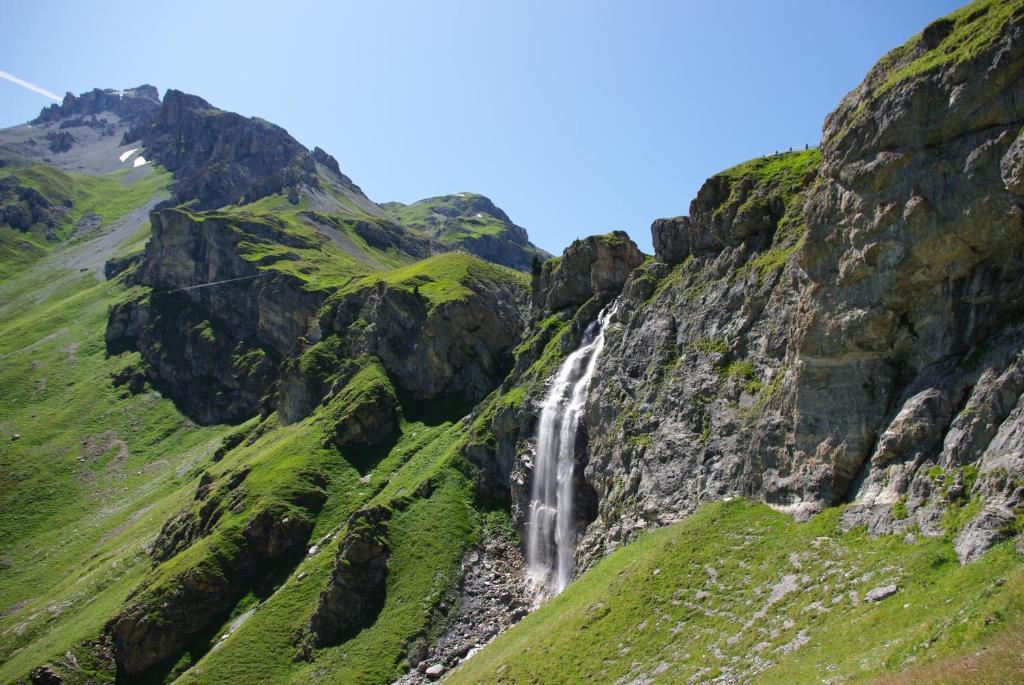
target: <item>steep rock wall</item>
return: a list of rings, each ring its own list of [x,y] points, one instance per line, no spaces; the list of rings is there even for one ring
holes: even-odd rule
[[[1024,279],[1024,198],[1021,194],[1024,100],[1024,5],[1009,2],[975,4],[937,23],[885,58],[825,122],[823,147],[753,160],[708,179],[691,205],[689,216],[654,222],[655,261],[624,270],[621,299],[592,383],[576,463],[583,539],[577,546],[580,570],[640,530],[686,517],[702,502],[732,496],[760,499],[800,517],[846,501],[845,525],[865,524],[875,533],[919,528],[924,535],[952,534],[961,560],[968,562],[998,540],[1020,532],[1024,487],[1021,302]],[[592,260],[570,251],[535,277],[532,322],[511,377],[477,419],[482,429],[467,451],[481,465],[483,489],[509,493],[519,522],[530,480],[536,409],[555,359],[573,348],[582,324],[595,316]]]
[[[150,376],[190,415],[200,422],[239,421],[258,413],[263,398],[277,379],[279,363],[289,354],[325,300],[326,294],[305,289],[297,278],[274,272],[264,272],[240,255],[239,242],[259,238],[287,244],[293,237],[270,220],[250,221],[194,215],[181,209],[155,211],[151,217],[153,232],[141,264],[130,280],[151,289],[144,295],[112,309],[106,334],[108,349],[114,352],[130,348],[138,349],[150,369]],[[196,288],[213,282],[219,285]]]
[[[812,161],[813,151],[752,162],[708,180],[685,218],[654,223],[659,263],[638,271],[627,284],[617,326],[613,326],[595,378],[586,420],[591,449],[586,475],[597,491],[600,513],[583,548],[590,557],[641,528],[687,514],[700,502],[728,495],[756,497],[802,516],[841,501],[851,501],[844,520],[881,533],[918,525],[926,535],[942,534],[951,510],[969,512],[955,543],[962,560],[971,560],[995,541],[1018,531],[1024,456],[1021,440],[1021,313],[1024,246],[1024,202],[1018,182],[1024,102],[1024,7],[1009,3],[975,6],[936,24],[885,58],[826,121],[820,165],[782,195],[771,190],[772,168]],[[921,68],[934,50],[946,55],[996,11],[1006,12],[974,52]]]
[[[798,262],[811,280],[802,314],[804,325],[796,342],[801,362],[796,409],[796,449],[842,463],[844,476],[857,478],[846,497],[854,502],[845,519],[881,531],[918,524],[927,535],[941,532],[943,511],[963,501],[981,510],[956,537],[956,548],[962,560],[973,559],[996,540],[1017,530],[1018,507],[1024,502],[1020,372],[1024,292],[1024,195],[1018,183],[1024,116],[1024,4],[977,4],[932,24],[918,38],[890,54],[825,122],[823,179],[808,203],[809,235]],[[989,21],[990,44],[968,57],[901,79],[934,53],[949,54],[969,31],[980,32]],[[997,12],[1009,16],[1001,27],[994,22]]]

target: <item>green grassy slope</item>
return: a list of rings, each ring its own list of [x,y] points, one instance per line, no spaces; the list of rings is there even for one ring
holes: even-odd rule
[[[407,205],[396,202],[385,203],[380,206],[404,226],[414,231],[434,238],[453,249],[461,249],[497,262],[523,269],[528,268],[532,256],[544,259],[551,256],[529,243],[525,231],[511,223],[507,216],[484,196],[472,193],[457,194],[429,198]]]
[[[176,211],[185,213],[193,221],[200,222],[210,219],[229,222],[243,239],[239,246],[241,256],[257,264],[263,269],[295,276],[310,290],[330,290],[349,282],[355,277],[408,264],[415,258],[394,249],[384,250],[372,247],[353,227],[356,222],[381,222],[378,218],[360,214],[326,214],[311,210],[305,198],[294,206],[282,195],[271,195],[248,205],[198,212],[180,206]],[[329,231],[336,237],[333,241],[324,231]],[[316,223],[325,228],[318,230]]]
[[[361,682],[388,683],[407,668],[403,661],[410,642],[428,634],[433,606],[455,581],[462,555],[478,536],[483,516],[474,505],[469,470],[458,453],[466,428],[455,421],[467,411],[461,406],[403,407],[398,435],[380,447],[338,450],[329,443],[335,401],[296,425],[280,426],[275,418],[240,426],[196,427],[152,389],[134,396],[110,383],[113,375],[140,362],[135,352],[108,358],[103,340],[108,307],[143,293],[62,267],[85,243],[74,241],[47,249],[38,261],[0,283],[0,385],[5,401],[0,408],[0,467],[7,477],[0,496],[0,682],[13,682],[44,662],[61,672],[102,682],[115,677],[107,664],[95,663],[85,641],[94,640],[126,601],[158,604],[178,587],[184,574],[199,574],[221,583],[214,560],[237,553],[246,524],[255,511],[272,511],[276,517],[313,517],[311,539],[319,549],[264,583],[253,583],[217,623],[193,637],[184,652],[146,674],[146,682],[277,682],[314,680],[324,671]],[[350,641],[316,651],[313,662],[295,661],[294,637],[308,620],[329,577],[349,515],[358,508],[378,504],[391,507],[388,600],[376,622]],[[245,256],[271,268],[292,267],[315,287],[329,287],[373,270],[345,255],[302,219],[306,207],[281,206],[281,198],[266,198],[253,206],[195,214],[200,221],[213,216],[241,222],[263,222],[293,243],[282,260],[267,258],[279,245],[256,241],[241,246]],[[446,254],[404,267],[409,257],[369,251],[375,260],[399,267],[357,282],[372,286],[381,277],[396,287],[417,288],[435,304],[463,297],[483,279],[525,282],[524,275],[462,254]],[[225,509],[211,531],[161,564],[153,565],[148,551],[165,521],[199,505],[194,495],[201,475],[218,485],[246,468],[244,506]],[[149,236],[148,224],[109,250],[115,255],[139,251]],[[214,452],[236,433],[249,437],[214,462]],[[317,512],[302,503],[322,495],[326,500]]]
[[[101,176],[63,172],[51,166],[40,164],[22,167],[14,166],[0,168],[0,178],[15,175],[22,184],[40,193],[52,205],[69,209],[53,232],[60,241],[73,237],[75,226],[84,216],[97,215],[102,223],[100,230],[139,207],[169,186],[171,179],[170,174],[154,165],[140,175],[131,175],[131,182],[127,178],[132,170],[125,169]],[[0,278],[8,278],[38,260],[62,242],[49,242],[36,227],[26,232],[0,225]],[[80,236],[85,240],[92,236]]]
[[[388,683],[407,669],[404,659],[410,641],[429,630],[428,621],[433,606],[455,581],[462,555],[476,537],[483,518],[473,507],[472,487],[458,453],[464,427],[438,417],[403,418],[400,431],[393,445],[349,450],[342,459],[335,453],[320,464],[330,475],[329,497],[311,537],[318,549],[307,556],[274,593],[251,604],[242,603],[210,637],[215,647],[181,677],[181,683],[311,682],[327,675],[336,682]],[[388,568],[386,603],[374,623],[343,643],[316,651],[312,663],[296,659],[295,637],[304,627],[330,577],[348,516],[358,508],[377,505],[390,506],[395,513],[389,527],[388,543],[393,551]],[[297,452],[304,455],[324,438],[318,414],[305,422],[283,429],[309,445]],[[226,458],[224,468],[253,463],[252,454],[242,450]],[[256,609],[234,630],[229,629],[233,619],[252,608]],[[259,442],[250,449],[257,453],[265,448]]]
[[[997,546],[976,563],[960,567],[948,539],[927,539],[907,544],[895,537],[870,538],[859,530],[843,533],[838,527],[840,509],[831,509],[802,525],[762,504],[736,501],[710,504],[683,522],[652,532],[610,555],[553,599],[456,670],[447,683],[711,682],[730,675],[765,683],[816,683],[829,676],[847,682],[869,681],[880,674],[968,648],[1024,617],[1024,566],[1010,543]],[[890,583],[900,587],[896,595],[877,602],[864,602],[866,591]]]
[[[461,253],[442,253],[403,267],[353,280],[338,291],[339,296],[374,287],[378,281],[386,283],[390,287],[408,292],[417,291],[434,307],[453,301],[461,300],[472,295],[474,287],[485,281],[516,284],[524,288],[529,286],[529,278],[526,274]]]
[[[0,437],[0,560],[0,682],[8,682],[49,658],[72,648],[80,639],[92,638],[150,566],[145,547],[176,506],[171,496],[187,481],[190,469],[207,459],[219,443],[222,428],[196,428],[177,411],[171,402],[150,391],[133,397],[111,385],[111,374],[133,361],[134,355],[108,359],[103,339],[108,307],[127,294],[122,286],[64,269],[62,258],[87,245],[71,244],[0,282]],[[107,220],[144,203],[155,187],[142,180],[144,191],[127,185],[131,203],[109,198]]]
[[[458,244],[468,238],[474,238],[487,235],[492,236],[501,235],[509,229],[508,223],[488,213],[478,212],[466,213],[456,206],[456,202],[468,203],[481,196],[470,193],[461,193],[457,195],[428,198],[406,206],[400,203],[387,203],[381,206],[395,217],[403,225],[436,237],[443,242],[450,244]]]

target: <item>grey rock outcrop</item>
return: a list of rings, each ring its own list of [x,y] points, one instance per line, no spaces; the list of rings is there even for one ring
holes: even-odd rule
[[[198,208],[216,208],[231,204],[250,202],[265,196],[300,186],[319,187],[314,156],[283,129],[258,118],[250,118],[217,109],[200,97],[168,89],[156,120],[141,123],[125,135],[125,142],[140,140],[150,156],[175,175],[174,193],[178,201],[196,200]]]
[[[298,279],[279,273],[264,272],[240,255],[239,243],[245,239],[270,240],[286,245],[301,240],[267,218],[247,220],[227,217],[195,217],[185,210],[167,209],[151,214],[153,235],[132,282],[153,288],[147,297],[115,306],[110,313],[106,337],[108,347],[113,353],[130,348],[138,349],[154,373],[152,379],[190,415],[200,422],[239,421],[258,413],[261,401],[277,379],[279,362],[293,349],[323,303],[327,293],[306,290]],[[217,282],[216,287],[193,287]]]
[[[933,50],[948,56],[984,13],[979,11],[930,29],[887,56],[825,122],[822,148],[756,159],[714,176],[701,188],[686,217],[656,221],[652,227],[657,260],[626,271],[618,312],[607,329],[581,428],[585,452],[576,458],[595,503],[576,507],[588,528],[577,546],[579,571],[643,529],[676,521],[704,502],[730,496],[757,498],[801,518],[845,500],[844,526],[865,525],[875,534],[919,527],[924,535],[952,534],[961,561],[972,560],[997,541],[1018,534],[1024,493],[1024,387],[1020,385],[1024,332],[1020,325],[1024,295],[1024,197],[1020,192],[1024,86],[1024,13],[1013,11],[977,51],[945,61],[931,59]],[[554,338],[537,327],[526,333],[528,351],[501,389],[511,398],[496,402],[490,435],[472,440],[466,452],[479,463],[489,491],[504,481],[519,509],[529,487],[532,416],[544,386],[531,385],[523,400],[513,392]],[[562,310],[570,323],[593,291],[591,261],[567,256],[546,266],[535,281],[533,322],[558,329],[545,314]],[[981,512],[952,531],[943,527],[944,511]],[[571,335],[558,338],[572,350]]]
[[[160,110],[160,98],[157,89],[150,85],[143,85],[125,90],[105,89],[95,89],[77,96],[69,92],[65,96],[60,104],[53,104],[44,108],[32,124],[42,124],[79,119],[105,112],[113,113],[127,122],[138,124],[152,120]]]
[[[872,589],[865,594],[864,601],[867,602],[878,602],[894,595],[898,592],[898,587],[894,584],[884,585]]]
[[[383,605],[388,562],[390,551],[387,541],[387,525],[392,513],[385,507],[375,507],[356,512],[350,517],[346,536],[339,547],[333,573],[326,589],[322,592],[316,609],[309,622],[309,629],[318,646],[330,644],[346,634],[365,625],[372,620]]]
[[[532,293],[534,312],[552,313],[571,308],[576,309],[593,297],[598,296],[608,299],[618,293],[632,271],[644,261],[644,256],[624,231],[616,231],[605,235],[591,236],[574,242],[567,248],[560,259],[547,261],[539,274],[535,276]]]
[[[1024,107],[1024,16],[1007,23],[988,49],[965,63],[943,65],[883,88],[890,75],[946,39],[929,31],[882,62],[826,121],[819,170],[804,176],[794,200],[802,204],[806,234],[788,250],[778,237],[791,229],[795,217],[785,199],[761,191],[756,173],[737,183],[728,172],[704,185],[687,218],[654,223],[658,259],[676,268],[656,267],[630,281],[625,295],[637,308],[656,283],[662,300],[642,315],[621,315],[622,334],[612,331],[595,379],[598,389],[586,421],[595,434],[588,474],[599,493],[601,518],[591,531],[593,545],[689,510],[697,502],[730,494],[758,497],[800,514],[846,499],[853,501],[844,518],[848,526],[863,522],[878,533],[917,523],[937,535],[936,511],[979,497],[989,503],[958,535],[956,549],[966,561],[1015,530],[1011,510],[1023,500],[1010,475],[1024,472],[1018,413],[1021,334],[1018,329],[1024,250],[1018,150]],[[963,492],[943,493],[933,480],[961,481]],[[646,370],[674,368],[660,378]],[[909,517],[894,504],[903,497]]]
[[[944,64],[884,89],[888,76],[948,42],[967,26],[933,28],[893,53],[825,120],[823,177],[808,203],[809,231],[799,264],[810,277],[813,294],[804,295],[806,324],[797,340],[801,365],[797,399],[796,451],[819,454],[841,466],[842,480],[856,480],[845,496],[854,502],[844,517],[848,525],[864,522],[881,531],[916,523],[935,533],[935,510],[974,498],[986,502],[982,512],[957,535],[956,548],[963,562],[974,558],[994,542],[1014,533],[1013,516],[1004,513],[1021,504],[1023,492],[1003,476],[1024,473],[1024,450],[1019,435],[1021,339],[1024,197],[1015,179],[1019,176],[1019,139],[1024,120],[1024,14],[1018,11],[991,38],[990,46],[965,62]],[[942,492],[936,480],[963,481],[963,493]],[[905,496],[910,517],[896,517],[892,503]],[[966,25],[984,15],[975,13],[959,18]]]

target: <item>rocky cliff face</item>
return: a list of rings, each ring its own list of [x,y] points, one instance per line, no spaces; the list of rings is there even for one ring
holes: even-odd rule
[[[183,210],[170,209],[152,213],[153,236],[133,281],[151,289],[147,295],[115,307],[110,314],[106,337],[109,350],[139,349],[152,377],[187,413],[202,422],[239,421],[258,413],[262,400],[276,381],[280,362],[289,354],[324,301],[325,293],[306,290],[298,279],[279,273],[263,271],[240,255],[239,243],[244,240],[263,239],[286,243],[295,239],[272,221],[197,216]]]
[[[176,176],[174,191],[179,202],[195,198],[200,208],[214,208],[237,203],[245,203],[288,189],[294,193],[299,186],[319,187],[314,156],[283,129],[261,119],[244,117],[217,109],[201,98],[170,89],[155,120],[144,122],[125,135],[125,142],[139,140],[151,156]]]
[[[520,284],[508,274],[466,255],[448,254],[435,257],[386,280],[369,277],[331,296],[321,311],[307,347],[286,368],[281,387],[280,412],[287,422],[305,415],[325,397],[331,397],[347,383],[359,366],[346,365],[345,360],[373,357],[379,361],[400,392],[417,402],[450,398],[472,403],[484,398],[504,377],[511,365],[511,350],[524,327],[520,307],[524,294]],[[445,274],[456,281],[438,282],[432,274]],[[443,285],[443,293],[431,289],[434,285]],[[457,287],[461,291],[455,296],[447,289]]]
[[[112,113],[128,123],[140,123],[152,120],[160,110],[160,98],[157,89],[150,85],[142,85],[137,87],[121,91],[112,89],[95,89],[77,96],[71,93],[66,94],[61,104],[52,104],[42,110],[39,115],[32,123],[37,125],[62,121],[68,127],[72,127],[85,117],[105,113]]]
[[[535,273],[532,291],[532,303],[536,317],[578,308],[593,297],[605,302],[619,292],[631,271],[644,261],[644,256],[624,232],[617,231],[606,235],[589,237],[575,242],[568,247],[562,257],[545,263],[539,273]]]
[[[795,340],[799,362],[794,410],[794,452],[817,456],[853,485],[843,494],[853,503],[845,519],[881,531],[918,525],[927,534],[936,534],[945,509],[962,501],[980,509],[956,538],[960,559],[971,560],[998,539],[1014,532],[1024,495],[1020,381],[1024,203],[1020,180],[1024,121],[1024,6],[1009,4],[972,6],[932,24],[915,40],[891,53],[824,123],[822,179],[808,202],[808,238],[797,259],[810,282],[801,302],[801,328]],[[991,31],[991,44],[966,48],[970,34]],[[960,56],[919,72],[938,53]]]
[[[639,530],[677,520],[705,502],[731,495],[761,499],[801,517],[845,500],[847,526],[865,523],[876,533],[919,527],[925,535],[939,535],[960,519],[968,522],[954,532],[961,560],[971,560],[998,539],[1019,533],[1024,465],[1021,443],[1021,295],[1024,201],[1020,193],[1024,84],[1024,8],[1011,3],[971,7],[934,25],[886,58],[825,122],[823,148],[753,160],[708,179],[685,217],[654,222],[655,261],[639,266],[625,260],[605,289],[605,300],[623,290],[591,387],[576,474],[584,535],[577,548],[582,568]],[[544,389],[528,376],[559,327],[549,314],[575,308],[572,330],[596,316],[596,307],[579,306],[593,290],[591,262],[570,251],[535,280],[532,344],[495,403],[490,435],[469,448],[492,483],[508,484],[520,510],[530,481],[532,422]]]

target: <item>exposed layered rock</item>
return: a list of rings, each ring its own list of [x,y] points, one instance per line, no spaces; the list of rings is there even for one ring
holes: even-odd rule
[[[240,202],[245,203],[298,186],[319,187],[314,156],[283,129],[258,118],[250,118],[217,109],[200,97],[168,89],[156,120],[141,123],[125,135],[125,142],[140,140],[150,156],[175,175],[174,193],[179,202],[196,199],[200,208],[215,208]]]
[[[1011,8],[974,52],[955,49],[993,9],[965,10],[889,55],[826,121],[823,148],[753,160],[708,179],[691,205],[689,216],[656,221],[652,227],[657,260],[634,269],[625,284],[591,386],[577,457],[580,498],[575,507],[588,531],[577,546],[580,570],[645,527],[668,523],[694,511],[700,503],[730,495],[758,498],[801,517],[846,500],[845,525],[866,524],[876,534],[917,525],[926,535],[953,534],[961,561],[975,558],[995,542],[1019,531],[1024,492],[1021,304],[1024,300],[1024,200],[1020,193],[1024,84],[1024,8]],[[518,521],[529,492],[534,413],[543,391],[528,376],[551,352],[573,350],[573,338],[559,331],[579,331],[580,307],[597,288],[592,256],[567,254],[535,278],[533,322],[515,370],[491,409],[488,435],[478,435],[466,450],[482,467],[482,486],[492,494],[509,487]],[[934,62],[932,50],[954,57]],[[609,271],[629,273],[629,262]]]
[[[465,288],[464,296],[436,303],[418,290],[420,285],[371,279],[333,295],[322,310],[315,330],[322,340],[304,350],[294,363],[287,364],[282,380],[279,407],[283,420],[291,422],[307,414],[325,397],[331,397],[343,388],[355,370],[345,362],[366,355],[378,359],[398,390],[414,400],[458,399],[464,402],[478,402],[500,383],[512,364],[511,350],[520,337],[523,324],[519,304],[523,296],[522,288],[509,278],[489,278],[484,272],[494,268],[465,255],[443,255],[433,258],[441,273],[450,265],[467,269],[465,280],[445,286]],[[429,276],[422,288],[429,287]]]
[[[297,278],[279,273],[261,271],[256,264],[243,258],[238,244],[247,239],[305,246],[301,238],[290,234],[271,218],[251,219],[223,216],[195,216],[181,209],[155,211],[151,216],[153,235],[147,244],[145,256],[133,278],[134,282],[154,289],[147,297],[117,306],[110,313],[106,337],[108,348],[115,352],[128,348],[137,348],[154,372],[154,380],[190,415],[203,422],[238,421],[254,415],[277,378],[279,363],[295,346],[324,301],[326,294],[305,289]],[[192,288],[213,283],[217,286]]]
[[[801,316],[806,323],[796,341],[802,363],[797,387],[795,449],[824,457],[845,480],[858,477],[848,496],[854,503],[845,516],[847,524],[867,523],[872,530],[885,531],[918,523],[926,533],[937,534],[942,512],[960,500],[980,503],[982,510],[955,538],[961,560],[971,560],[997,540],[1020,529],[1015,512],[1024,502],[1024,490],[1017,484],[1024,471],[1021,413],[1022,314],[1024,310],[1024,188],[1019,184],[1024,101],[1024,6],[1009,7],[1009,22],[986,26],[991,44],[961,62],[951,61],[902,80],[894,78],[937,51],[946,51],[1003,7],[970,7],[927,28],[920,37],[890,54],[825,122],[823,180],[808,202],[809,235],[798,260],[813,284]],[[945,484],[963,478],[961,494]]]
[[[388,562],[390,551],[387,542],[387,525],[392,512],[385,507],[375,507],[358,511],[350,517],[346,535],[339,547],[333,572],[327,587],[321,594],[316,608],[309,622],[309,630],[317,647],[329,644],[371,622],[383,605]]]
[[[141,123],[152,120],[160,109],[160,98],[157,89],[150,85],[142,85],[137,87],[124,90],[106,89],[95,89],[77,96],[69,92],[65,96],[61,104],[52,104],[43,109],[40,114],[32,123],[37,125],[63,121],[83,125],[86,117],[106,112],[114,114],[129,123]]]
[[[386,221],[371,221],[363,219],[359,219],[352,222],[354,232],[370,246],[381,251],[395,251],[418,258],[424,258],[433,254],[447,251],[443,246],[433,241],[411,233],[397,224]]]
[[[353,344],[379,357],[400,388],[414,398],[423,400],[456,397],[469,401],[482,399],[503,377],[511,363],[511,350],[522,330],[516,290],[489,282],[479,282],[474,296],[432,308],[418,295],[383,286],[373,292],[341,297],[331,302],[329,330],[344,331],[361,319],[368,322],[363,335]]]
[[[689,217],[657,221],[653,227],[658,259],[637,269],[624,287],[617,313],[605,333],[605,345],[593,378],[582,429],[587,439],[589,459],[582,465],[585,483],[596,493],[596,517],[578,547],[582,567],[646,527],[666,524],[692,512],[700,503],[730,494],[766,498],[791,484],[772,475],[779,457],[770,451],[784,444],[786,382],[790,369],[788,348],[803,277],[787,265],[804,232],[802,206],[816,174],[819,153],[812,151],[755,160],[709,179],[691,205]],[[815,486],[799,481],[797,488]]]
[[[942,534],[945,511],[973,501],[982,508],[957,535],[956,548],[962,560],[973,559],[994,542],[1017,531],[1024,460],[1020,435],[1021,289],[1024,203],[1016,185],[1021,127],[1024,122],[1024,13],[1019,12],[975,58],[914,73],[913,62],[957,35],[948,26],[942,39],[931,30],[886,58],[826,121],[820,170],[804,176],[796,194],[774,194],[757,174],[724,174],[705,183],[687,218],[656,222],[652,228],[660,264],[639,272],[626,287],[618,332],[613,325],[596,375],[586,422],[592,446],[587,475],[598,493],[600,515],[582,548],[589,559],[635,529],[685,515],[699,502],[731,494],[756,497],[800,514],[851,499],[844,521],[882,532],[918,524],[926,534]],[[807,225],[799,246],[785,243],[796,222]],[[964,12],[957,30],[981,17]],[[805,220],[791,209],[806,198]]]

